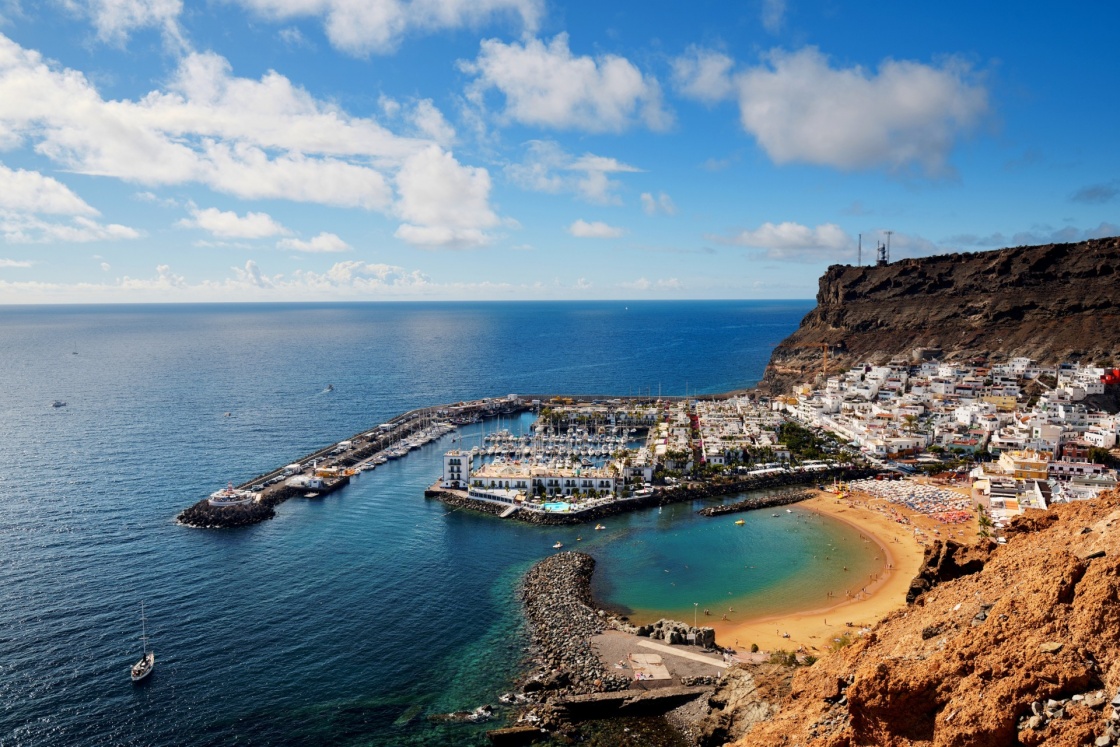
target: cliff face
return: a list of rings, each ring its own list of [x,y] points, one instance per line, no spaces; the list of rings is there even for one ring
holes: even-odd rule
[[[1015,520],[1005,546],[978,548],[972,573],[938,584],[919,596],[913,605],[891,614],[857,642],[797,672],[784,695],[756,696],[757,682],[744,690],[740,678],[728,678],[712,698],[713,705],[733,704],[734,711],[747,714],[758,699],[769,710],[766,719],[747,720],[747,731],[737,730],[738,745],[791,745],[849,747],[856,745],[996,747],[1006,745],[1116,745],[1120,722],[1112,703],[1120,682],[1120,496],[1115,491],[1096,501],[1067,504]]]
[[[822,371],[822,345],[829,345],[829,373],[862,361],[912,355],[917,348],[939,349],[943,359],[958,360],[992,353],[994,361],[1024,355],[1048,365],[1070,359],[1093,362],[1120,354],[1120,238],[1115,237],[1079,243],[1010,248],[975,254],[955,254],[898,261],[882,267],[831,266],[821,278],[816,308],[804,318],[798,330],[775,349],[762,384],[777,393],[793,384],[811,380]]]

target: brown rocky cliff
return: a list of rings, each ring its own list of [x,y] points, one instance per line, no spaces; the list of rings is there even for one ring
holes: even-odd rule
[[[1089,362],[1112,357],[1120,351],[1120,238],[1114,237],[1077,243],[1008,248],[989,252],[906,259],[883,266],[831,266],[821,278],[816,308],[804,318],[798,330],[774,350],[763,383],[777,393],[794,383],[812,380],[822,369],[822,343],[831,346],[829,372],[870,359],[910,356],[916,348],[940,349],[947,359],[963,359],[995,352],[1004,359],[1023,355],[1051,365],[1074,357]]]
[[[1096,501],[1067,504],[1016,521],[1007,544],[991,550],[979,571],[940,583],[919,597],[914,604],[889,615],[861,640],[796,672],[788,694],[777,703],[777,714],[752,726],[736,745],[907,746],[1085,745],[1117,743],[1120,727],[1109,704],[1120,685],[1120,494],[1113,492]],[[744,699],[717,691],[716,698],[745,709]],[[975,570],[985,553],[978,548],[973,555]]]

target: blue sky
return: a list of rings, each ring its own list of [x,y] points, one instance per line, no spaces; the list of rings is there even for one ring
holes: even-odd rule
[[[787,1],[605,3],[544,0],[0,0],[0,303],[489,299],[809,298],[828,264],[855,262],[862,233],[865,263],[890,229],[892,258],[1120,235],[1120,148],[1117,143],[1120,8],[1110,3],[1060,4],[983,3],[885,4]]]

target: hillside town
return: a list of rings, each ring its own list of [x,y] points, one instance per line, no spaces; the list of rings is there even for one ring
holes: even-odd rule
[[[1028,509],[1092,497],[1115,486],[1120,416],[1103,410],[1099,399],[1120,386],[1120,370],[1072,363],[1046,368],[1025,357],[990,365],[985,361],[947,363],[916,351],[913,359],[894,359],[885,365],[866,363],[797,387],[789,394],[771,399],[750,393],[712,399],[684,398],[651,400],[533,401],[540,415],[529,434],[491,433],[483,444],[446,452],[440,489],[461,491],[474,500],[528,511],[576,513],[686,485],[802,472],[803,481],[812,482],[814,472],[856,464],[878,467],[895,480],[865,480],[845,485],[836,479],[830,489],[853,490],[915,510],[948,525],[974,518],[977,505],[995,525]]]
[[[885,365],[866,363],[823,378],[823,388],[802,384],[789,396],[778,398],[774,406],[802,425],[831,433],[870,459],[909,473],[942,471],[946,464],[965,468],[975,497],[996,517],[1014,516],[1027,508],[1045,508],[1052,503],[1091,498],[1117,485],[1116,453],[1120,416],[1102,409],[1097,400],[1120,383],[1120,370],[1071,362],[1047,368],[1026,357],[990,365],[983,359],[968,363],[945,363],[915,351],[916,360],[894,359]]]

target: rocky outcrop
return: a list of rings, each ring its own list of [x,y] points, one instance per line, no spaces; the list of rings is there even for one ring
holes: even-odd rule
[[[803,319],[798,330],[774,350],[762,384],[776,394],[788,390],[789,385],[814,379],[822,370],[823,346],[828,345],[830,373],[866,360],[937,353],[946,359],[1028,356],[1049,365],[1073,358],[1088,362],[1114,358],[1120,349],[1120,238],[1114,237],[1078,243],[1009,248],[988,252],[906,259],[883,266],[830,266],[820,281],[816,308]]]
[[[911,584],[906,599],[907,603],[912,603],[922,594],[941,583],[981,571],[991,552],[997,545],[989,540],[973,545],[965,545],[952,540],[944,541],[937,540],[925,549],[923,563]]]
[[[874,745],[905,746],[1116,745],[1120,727],[1113,701],[1120,683],[1120,494],[1115,491],[1095,501],[1060,505],[1017,521],[1007,543],[990,550],[981,570],[940,583],[917,598],[914,604],[891,614],[855,643],[795,673],[787,696],[776,700],[776,711],[751,726],[736,745]],[[775,698],[752,695],[753,681],[735,691],[714,694],[736,712],[774,711]],[[931,555],[932,565],[967,567],[969,561],[956,550],[948,555],[944,547]],[[713,745],[723,738],[713,722]]]

